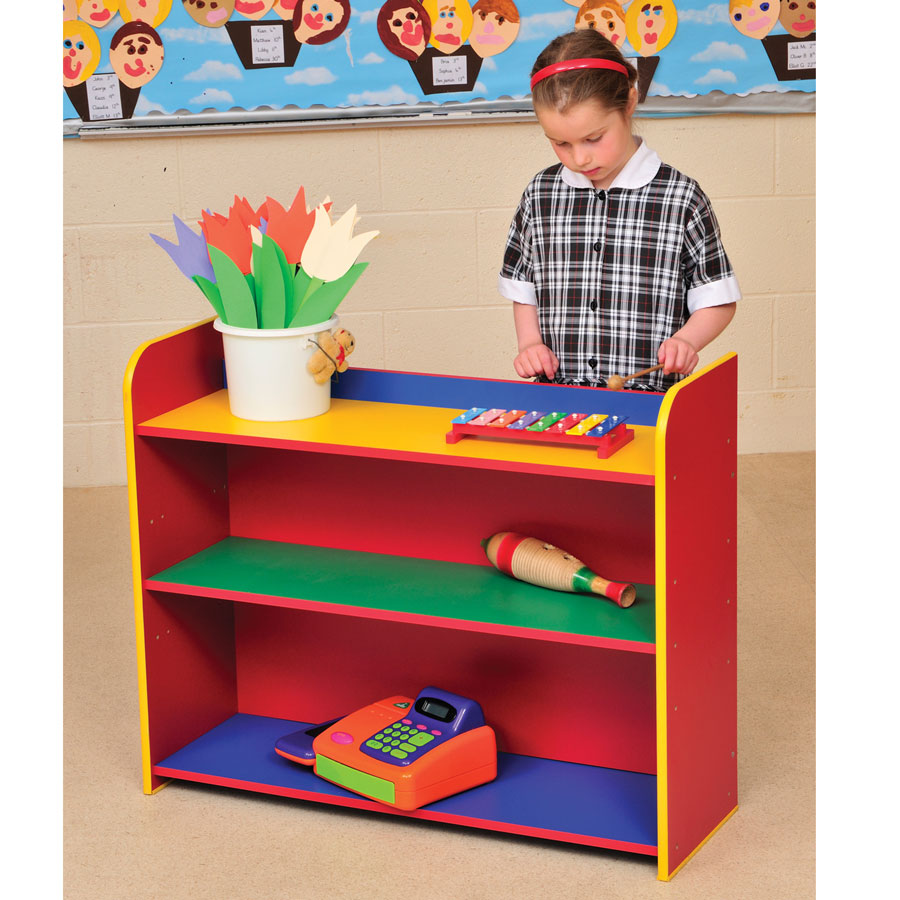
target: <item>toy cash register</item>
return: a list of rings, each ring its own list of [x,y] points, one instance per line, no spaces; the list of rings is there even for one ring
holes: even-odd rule
[[[493,729],[486,725],[480,705],[473,700],[432,687],[426,687],[415,700],[404,696],[394,696],[374,703],[340,719],[288,735],[276,742],[275,749],[278,754],[301,764],[312,764],[317,775],[350,790],[399,809],[411,810],[495,779],[497,770],[496,740]]]

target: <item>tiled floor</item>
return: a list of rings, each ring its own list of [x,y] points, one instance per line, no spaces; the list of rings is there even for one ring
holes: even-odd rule
[[[815,895],[815,515],[815,454],[740,456],[739,460],[739,811],[668,885],[656,882],[655,859],[352,811],[176,782],[150,797],[142,794],[126,488],[69,489],[65,493],[65,796],[65,897],[69,900],[262,900],[357,900],[394,893],[432,900],[552,900],[669,898],[681,900],[803,900]]]

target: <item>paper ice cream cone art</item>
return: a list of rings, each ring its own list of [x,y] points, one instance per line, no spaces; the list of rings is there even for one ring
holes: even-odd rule
[[[811,80],[816,77],[816,0],[786,0],[780,5],[779,22],[786,32],[781,34],[769,33],[760,39],[778,81]]]

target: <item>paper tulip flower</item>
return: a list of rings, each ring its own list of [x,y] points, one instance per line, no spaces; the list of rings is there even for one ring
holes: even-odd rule
[[[327,322],[368,264],[354,262],[363,248],[378,232],[352,236],[356,215],[355,205],[332,226],[329,213],[332,203],[326,199],[312,211],[307,209],[304,189],[300,187],[289,209],[270,197],[256,210],[245,198],[235,197],[227,216],[205,210],[200,218],[201,236],[174,216],[178,245],[153,234],[152,239],[167,252],[181,271],[198,285],[223,322],[236,327],[280,329]]]
[[[195,232],[181,220],[173,214],[173,219],[178,243],[173,243],[155,234],[150,235],[153,240],[166,251],[184,275],[189,278],[199,275],[213,281],[214,277],[213,269],[209,259],[206,241],[202,235]]]
[[[235,201],[231,208],[227,217],[206,210],[202,214],[200,224],[207,244],[222,251],[235,263],[243,274],[250,273],[251,241],[249,229],[251,225],[259,226],[260,216],[254,213],[245,200],[235,197]]]
[[[352,230],[356,222],[356,205],[353,205],[337,222],[332,224],[329,212],[320,205],[315,211],[315,223],[304,248],[301,259],[301,266],[307,274],[324,282],[334,281],[342,277],[351,267],[366,244],[380,232],[374,231],[352,237]]]
[[[276,201],[268,197],[259,212],[262,219],[266,220],[267,226],[265,231],[284,251],[287,261],[292,264],[299,264],[302,252],[315,222],[315,212],[307,209],[304,190],[301,186],[291,206],[287,211]],[[332,206],[328,200],[322,204],[328,209]]]
[[[367,263],[354,263],[361,251],[379,232],[375,231],[353,236],[352,230],[356,222],[356,206],[351,207],[336,223],[332,224],[328,206],[321,204],[315,209],[315,223],[303,250],[295,284],[296,313],[291,321],[294,326],[310,324],[329,319],[366,267]],[[301,297],[299,289],[304,278],[306,285]]]

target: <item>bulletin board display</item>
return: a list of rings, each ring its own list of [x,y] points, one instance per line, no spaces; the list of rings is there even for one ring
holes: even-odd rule
[[[641,99],[695,98],[702,110],[704,97],[727,95],[735,100],[726,111],[740,111],[740,98],[768,98],[768,111],[798,111],[791,98],[815,99],[815,5],[814,0],[623,0],[572,0],[385,0],[278,0],[65,0],[63,15],[63,116],[66,126],[100,123],[107,125],[189,123],[218,114],[221,121],[239,121],[260,110],[289,111],[292,118],[357,115],[361,112],[414,114],[450,103],[462,107],[529,109],[529,73],[537,55],[554,36],[578,28],[596,28],[609,37],[638,68]]]

